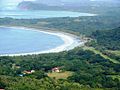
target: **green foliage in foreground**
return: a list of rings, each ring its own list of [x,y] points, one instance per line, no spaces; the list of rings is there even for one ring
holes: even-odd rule
[[[77,83],[71,83],[67,81],[60,80],[56,80],[49,78],[44,78],[39,80],[37,79],[25,77],[22,78],[18,77],[14,77],[16,78],[11,77],[1,76],[0,78],[0,82],[2,82],[8,86],[4,89],[7,90],[51,90],[49,89],[54,90],[86,90],[90,89],[89,87],[81,85]]]
[[[94,90],[94,89],[98,88],[116,90],[119,88],[120,84],[120,82],[118,78],[114,79],[111,77],[108,76],[113,75],[120,75],[120,64],[116,64],[111,62],[111,61],[105,59],[99,55],[92,52],[88,50],[83,50],[80,48],[76,48],[76,49],[66,52],[57,53],[51,54],[35,55],[29,56],[9,57],[0,57],[0,75],[2,75],[0,81],[1,88],[6,88],[6,90],[26,90],[26,88],[28,88],[27,90],[50,90],[48,89],[57,90],[85,90],[90,90],[90,88]],[[52,68],[56,67],[57,66],[61,67],[61,70],[65,71],[69,71],[74,72],[74,74],[66,79],[61,81],[62,80],[51,79],[53,78],[48,77],[46,73],[50,72]],[[36,72],[32,74],[28,75],[23,76],[25,77],[21,77],[18,75],[25,70],[35,70]],[[20,67],[21,68],[12,67],[15,65]]]

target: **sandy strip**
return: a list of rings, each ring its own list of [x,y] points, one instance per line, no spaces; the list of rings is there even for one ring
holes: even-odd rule
[[[17,28],[25,30],[31,30],[44,33],[52,35],[55,35],[61,38],[64,42],[64,44],[49,50],[37,52],[24,53],[16,54],[6,54],[0,55],[1,56],[19,56],[30,55],[34,55],[48,53],[56,53],[64,51],[67,51],[75,48],[76,47],[84,45],[84,44],[86,41],[78,39],[79,37],[72,34],[68,34],[70,33],[56,31],[46,30],[43,31],[42,29],[29,28],[23,27],[9,27],[7,28],[12,28],[17,29]],[[7,27],[5,26],[0,26],[1,27]]]

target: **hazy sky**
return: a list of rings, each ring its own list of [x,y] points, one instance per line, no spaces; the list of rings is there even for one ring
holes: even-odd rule
[[[16,6],[19,3],[23,1],[36,1],[36,0],[0,0],[0,3],[1,5],[0,6],[2,7],[2,6]],[[63,0],[63,1],[79,1],[79,0]],[[39,0],[37,0],[38,2]],[[44,1],[45,1],[45,0]],[[51,1],[51,0],[50,0]],[[62,1],[62,0],[61,1]]]
[[[24,1],[22,0],[0,0],[0,4],[5,5],[16,5],[21,2]],[[34,0],[24,0],[25,1],[36,1]]]
[[[2,9],[13,9],[13,8],[16,8],[17,5],[18,5],[18,3],[22,2],[23,0],[0,0],[0,8],[2,8]],[[33,0],[24,0],[24,1],[33,1]],[[35,0],[34,1],[35,1]]]
[[[36,1],[36,0],[0,0],[0,2],[2,2],[2,5],[4,3],[4,4],[8,4],[9,3],[9,4],[16,4],[22,1]],[[79,2],[79,1],[86,1],[86,0],[61,0],[61,1],[66,1],[66,2]],[[111,0],[87,0],[87,1],[111,1]],[[37,0],[38,2],[39,0]],[[52,0],[50,0],[51,2]],[[46,1],[44,0],[44,1]],[[41,1],[41,0],[40,0]],[[58,0],[59,1],[59,0]]]

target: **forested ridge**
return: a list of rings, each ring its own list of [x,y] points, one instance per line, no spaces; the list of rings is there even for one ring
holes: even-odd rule
[[[109,50],[120,50],[120,27],[119,27],[117,28],[116,28],[112,30],[101,31],[97,31],[92,34],[92,37],[97,40],[97,44],[101,47]]]

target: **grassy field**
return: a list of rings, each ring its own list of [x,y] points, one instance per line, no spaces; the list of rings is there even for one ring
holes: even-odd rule
[[[106,51],[117,56],[120,56],[120,51],[115,50],[117,51],[108,50]]]
[[[95,53],[96,54],[98,54],[102,56],[102,57],[111,61],[114,63],[119,63],[120,65],[120,62],[107,56],[108,55],[105,55],[101,52],[92,47],[86,47],[82,48],[85,50],[89,50]]]
[[[67,71],[63,72],[61,72],[59,73],[55,72],[49,73],[47,75],[52,78],[59,79],[66,79],[73,74],[73,72]]]

